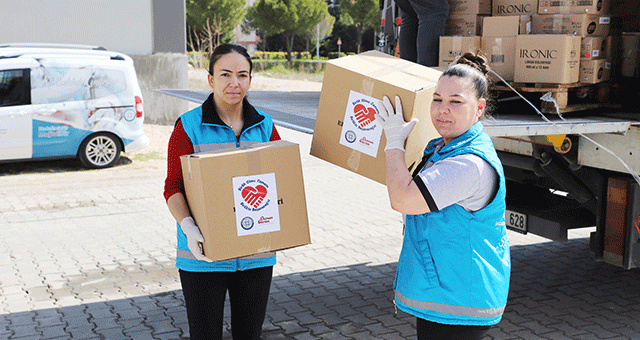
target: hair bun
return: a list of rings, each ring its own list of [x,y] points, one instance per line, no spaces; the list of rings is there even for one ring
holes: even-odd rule
[[[479,71],[486,76],[490,69],[487,59],[483,55],[471,53],[472,52],[466,52],[456,60],[458,64],[464,64],[470,66]]]

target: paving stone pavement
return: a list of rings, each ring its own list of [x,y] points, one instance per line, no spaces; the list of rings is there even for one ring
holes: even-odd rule
[[[175,227],[162,196],[165,167],[162,152],[143,150],[140,154],[128,155],[114,168],[96,171],[83,170],[72,162],[39,162],[26,165],[0,164],[0,339],[188,339],[188,325],[179,281],[175,267]],[[279,252],[263,334],[263,339],[415,339],[415,318],[394,309],[392,286],[402,236],[401,216],[390,209],[385,187],[309,155],[311,136],[281,128],[283,138],[300,143],[312,241],[310,245]],[[513,271],[508,303],[503,321],[488,332],[486,339],[640,339],[640,270],[625,271],[594,260],[589,250],[588,230],[573,232],[567,243],[553,243],[535,236],[511,233]],[[155,126],[154,142],[165,146],[171,127]],[[227,305],[225,338],[230,339]]]

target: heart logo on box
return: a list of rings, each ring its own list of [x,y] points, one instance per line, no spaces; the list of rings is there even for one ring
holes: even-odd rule
[[[262,185],[258,185],[254,187],[250,186],[246,186],[242,189],[241,194],[245,202],[251,206],[255,208],[259,207],[263,201],[267,194],[267,188]]]
[[[367,107],[362,104],[358,104],[354,106],[354,116],[361,127],[365,127],[374,121],[375,119],[376,110],[372,107]]]

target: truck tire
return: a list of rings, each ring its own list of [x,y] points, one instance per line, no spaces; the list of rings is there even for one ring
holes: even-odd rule
[[[108,168],[114,165],[118,162],[121,152],[121,145],[118,139],[114,135],[107,133],[98,133],[88,136],[82,143],[78,152],[78,157],[82,165],[87,168],[94,169]]]

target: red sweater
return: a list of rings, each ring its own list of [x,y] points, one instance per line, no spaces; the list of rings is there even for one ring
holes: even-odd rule
[[[167,176],[165,180],[164,191],[165,200],[167,200],[173,195],[179,192],[184,193],[184,185],[181,165],[180,156],[194,153],[193,144],[184,130],[180,120],[179,119],[169,139],[167,165]],[[280,140],[281,139],[274,124],[270,141]]]

